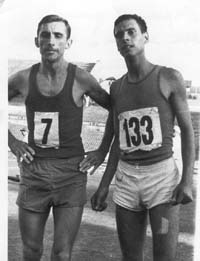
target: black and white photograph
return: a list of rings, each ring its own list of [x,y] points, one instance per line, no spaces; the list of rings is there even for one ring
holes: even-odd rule
[[[200,150],[200,32],[200,5],[197,0],[139,0],[83,0],[33,0],[5,0],[0,2],[0,23],[2,28],[1,49],[2,53],[1,66],[1,91],[0,118],[2,125],[0,134],[2,169],[0,184],[2,207],[0,218],[1,235],[0,240],[0,254],[2,261],[200,261]]]

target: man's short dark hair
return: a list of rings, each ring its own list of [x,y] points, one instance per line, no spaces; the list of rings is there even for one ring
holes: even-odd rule
[[[65,24],[67,33],[67,39],[69,39],[71,35],[71,28],[67,20],[57,15],[48,15],[44,17],[43,17],[39,23],[38,25],[37,32],[37,36],[38,36],[40,29],[43,24],[54,22],[63,22]]]
[[[127,20],[134,19],[138,24],[142,33],[148,32],[147,31],[147,26],[145,20],[141,17],[136,14],[124,14],[120,16],[115,20],[114,25],[114,29],[115,31],[115,27],[121,22],[125,20]]]

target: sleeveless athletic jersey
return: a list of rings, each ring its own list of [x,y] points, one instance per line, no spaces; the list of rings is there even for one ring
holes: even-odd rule
[[[38,88],[36,78],[40,63],[32,66],[29,79],[29,91],[25,103],[29,134],[28,135],[28,143],[36,152],[36,157],[55,158],[67,158],[75,156],[83,155],[84,151],[81,136],[83,108],[76,106],[72,96],[72,90],[75,74],[76,66],[72,64],[68,64],[68,71],[66,80],[62,89],[57,95],[51,97],[43,95]]]
[[[128,82],[127,75],[125,75],[114,83],[111,88],[112,101],[119,121],[119,134],[120,154],[120,158],[128,163],[146,165],[152,164],[168,158],[172,156],[172,144],[174,120],[174,114],[168,101],[161,92],[159,84],[159,73],[162,67],[155,66],[149,74],[142,80],[136,83],[132,83]]]

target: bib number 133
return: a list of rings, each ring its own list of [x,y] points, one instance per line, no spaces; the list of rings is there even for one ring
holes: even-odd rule
[[[141,143],[142,142],[146,145],[148,145],[152,143],[154,136],[153,137],[152,125],[152,121],[150,117],[148,116],[143,116],[139,121],[139,119],[135,117],[131,117],[129,120],[129,122],[126,118],[124,121],[123,127],[125,131],[126,135],[126,139],[127,145],[129,147],[131,147],[133,143],[134,146],[139,146]],[[133,128],[134,134],[132,137],[129,133],[129,128]],[[146,127],[146,130],[144,134],[141,134],[141,129],[142,127]]]
[[[139,110],[125,112],[119,115],[120,123],[120,149],[128,151],[132,151],[140,149],[143,150],[151,150],[154,148],[161,146],[162,139],[159,116],[156,108],[147,108]]]

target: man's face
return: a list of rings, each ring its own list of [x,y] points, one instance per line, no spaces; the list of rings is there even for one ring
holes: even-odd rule
[[[39,31],[37,38],[35,40],[36,45],[39,49],[40,47],[40,51],[42,58],[42,59],[47,60],[52,62],[55,61],[59,60],[59,58],[63,57],[65,49],[69,48],[71,43],[69,39],[67,39],[67,30],[65,24],[62,22],[52,22],[50,23],[42,24]]]
[[[130,56],[135,56],[144,52],[144,46],[145,44],[148,40],[148,34],[146,33],[142,33],[140,28],[137,22],[133,19],[128,19],[130,20],[125,20],[119,23],[114,29],[114,33],[118,49],[120,53],[124,58]]]

